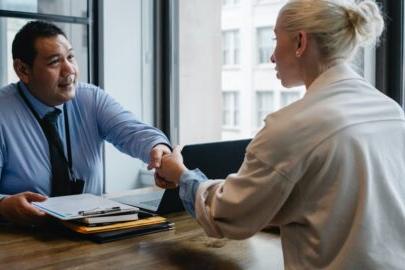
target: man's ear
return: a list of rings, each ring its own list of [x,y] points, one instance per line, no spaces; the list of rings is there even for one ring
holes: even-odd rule
[[[296,57],[300,58],[305,51],[306,51],[308,44],[308,36],[307,32],[301,31],[299,31],[297,37],[297,42]]]
[[[20,80],[26,84],[29,84],[31,69],[28,64],[24,63],[23,61],[19,59],[15,59],[13,62],[13,66],[16,73]]]

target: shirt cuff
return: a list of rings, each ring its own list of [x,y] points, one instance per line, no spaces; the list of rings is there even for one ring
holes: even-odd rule
[[[207,181],[208,179],[198,168],[193,170],[188,170],[183,173],[180,178],[179,196],[182,201],[184,207],[187,212],[195,219],[195,200],[197,191],[200,183]]]

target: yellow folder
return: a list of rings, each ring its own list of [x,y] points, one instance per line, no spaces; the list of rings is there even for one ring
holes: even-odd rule
[[[112,231],[116,230],[141,227],[145,227],[166,222],[167,220],[166,218],[158,216],[151,217],[137,220],[134,221],[122,222],[101,226],[87,226],[80,224],[75,223],[68,221],[62,221],[63,225],[77,232],[84,234],[96,233],[101,232]]]

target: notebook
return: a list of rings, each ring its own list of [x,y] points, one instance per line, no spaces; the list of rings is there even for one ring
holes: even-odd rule
[[[129,221],[138,220],[138,212],[126,212],[128,213],[124,213],[109,215],[97,216],[91,217],[87,217],[80,219],[76,220],[81,223],[91,225],[108,223],[119,222]]]
[[[198,168],[210,179],[224,179],[228,174],[237,172],[243,161],[247,145],[250,143],[250,138],[245,140],[226,141],[200,144],[195,144],[187,145],[183,148],[182,153],[185,165],[190,169]],[[184,210],[182,203],[178,195],[178,188],[159,191],[154,191],[140,195],[129,195],[110,199],[125,204],[137,207],[150,212],[160,214],[165,214]]]

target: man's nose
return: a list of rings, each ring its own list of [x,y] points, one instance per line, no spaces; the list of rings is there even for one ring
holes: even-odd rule
[[[77,68],[75,63],[70,61],[67,59],[65,59],[63,63],[62,75],[64,76],[76,73]]]

